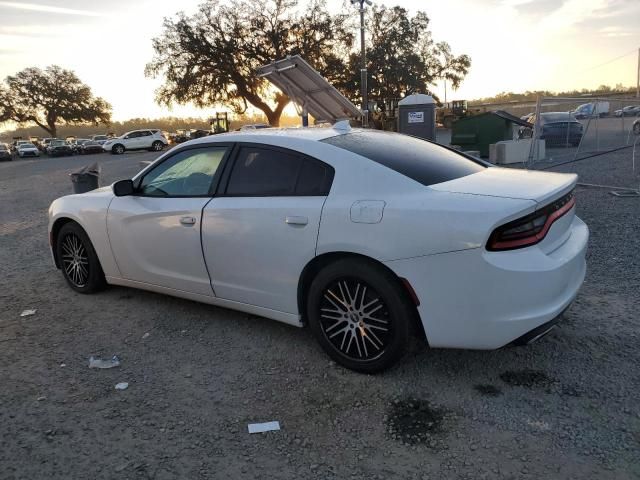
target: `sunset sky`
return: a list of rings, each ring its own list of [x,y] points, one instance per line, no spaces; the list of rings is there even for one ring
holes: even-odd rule
[[[428,1],[396,0],[383,2],[388,6],[399,4],[414,11],[419,8],[426,11],[430,17],[434,39],[449,42],[455,54],[466,53],[472,57],[472,69],[459,91],[448,97],[471,99],[506,91],[521,91],[537,89],[562,90],[621,83],[627,86],[635,85],[637,54],[640,41],[640,0],[466,0]],[[202,0],[62,0],[0,1],[0,78],[31,66],[43,67],[55,64],[74,70],[84,82],[113,105],[115,119],[177,115],[205,116],[216,110],[199,111],[190,107],[178,107],[170,111],[153,103],[153,92],[158,83],[144,77],[143,68],[152,57],[151,38],[161,33],[162,18],[174,15],[177,9],[192,13]],[[330,8],[343,9],[342,0],[331,0]],[[442,95],[442,84],[433,89]],[[356,16],[356,7],[349,7]]]

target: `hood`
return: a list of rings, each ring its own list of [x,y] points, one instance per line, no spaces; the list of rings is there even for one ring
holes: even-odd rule
[[[574,174],[554,173],[495,167],[490,167],[480,172],[450,181],[430,186],[434,190],[457,193],[527,200],[532,200],[539,203],[546,203],[559,197],[568,192],[576,186],[578,176]]]

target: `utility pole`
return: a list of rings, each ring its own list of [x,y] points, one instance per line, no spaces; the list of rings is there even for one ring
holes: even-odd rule
[[[637,82],[636,97],[639,98],[640,98],[640,47],[638,50],[638,55],[637,74]]]
[[[364,4],[371,6],[372,4],[371,0],[351,0],[351,4],[359,4],[361,39],[361,85],[362,107],[361,106],[362,114],[362,126],[366,129],[368,126],[368,89],[367,82],[368,78],[366,58],[365,35],[365,11]]]

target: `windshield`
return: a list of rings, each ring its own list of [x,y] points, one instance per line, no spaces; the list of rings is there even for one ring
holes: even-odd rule
[[[51,146],[63,146],[65,145],[65,141],[61,140],[54,140],[52,141],[51,142]]]
[[[22,149],[27,148],[37,148],[31,143],[22,143],[24,144],[20,144],[18,148]]]

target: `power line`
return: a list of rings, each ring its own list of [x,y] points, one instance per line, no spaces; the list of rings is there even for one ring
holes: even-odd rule
[[[637,49],[634,48],[634,49],[624,54],[605,62],[586,69],[581,71],[577,72],[577,74],[581,74],[585,72],[593,70],[609,64],[628,56],[637,52]]]

